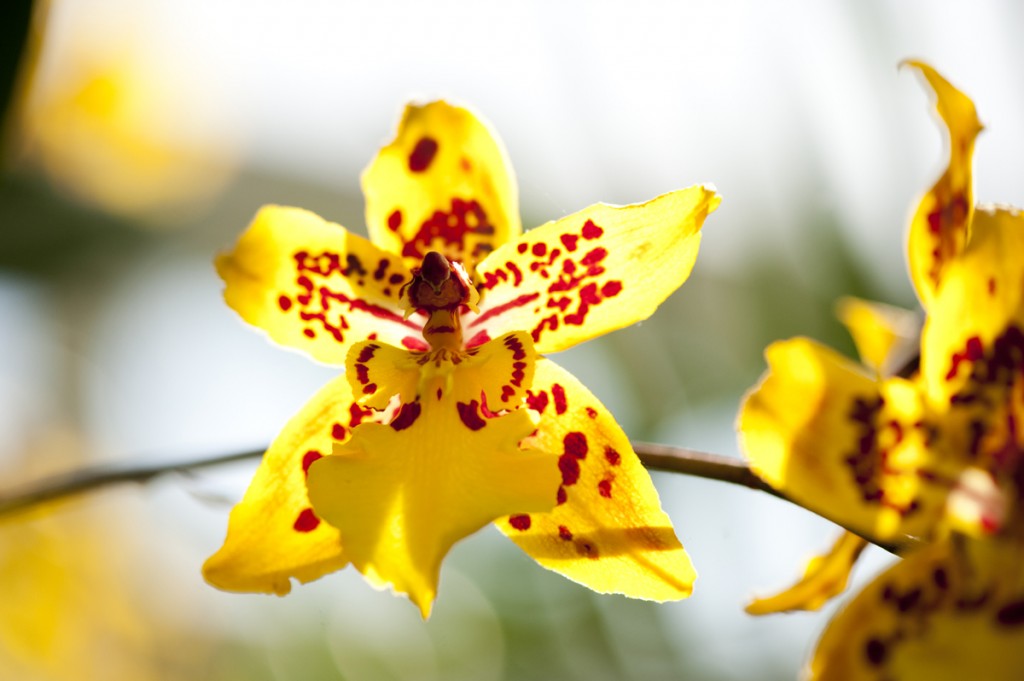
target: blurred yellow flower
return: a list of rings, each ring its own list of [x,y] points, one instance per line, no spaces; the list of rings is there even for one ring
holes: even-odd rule
[[[690,592],[695,574],[648,477],[614,418],[574,377],[538,353],[557,351],[645,318],[688,277],[696,257],[702,222],[721,200],[710,187],[695,186],[628,207],[594,206],[521,235],[516,187],[502,147],[484,123],[466,109],[439,102],[407,107],[395,139],[379,153],[363,176],[369,241],[302,209],[265,206],[233,250],[217,259],[227,302],[249,322],[264,329],[275,342],[305,351],[319,361],[346,366],[346,374],[326,386],[287,426],[268,451],[244,500],[232,511],[226,543],[203,567],[208,582],[227,590],[288,593],[291,577],[305,582],[351,563],[372,583],[409,595],[427,617],[435,597],[441,560],[455,542],[492,521],[539,563],[595,590],[657,600],[684,599]]]
[[[135,681],[195,678],[208,659],[208,649],[198,636],[177,630],[172,623],[160,620],[134,593],[133,578],[144,573],[151,589],[159,578],[140,561],[140,552],[132,551],[132,529],[123,520],[130,516],[131,499],[116,495],[49,503],[0,519],[0,582],[3,586],[0,614],[0,678],[24,681],[78,681],[82,679],[102,679],[112,681]],[[82,445],[79,439],[60,429],[45,433],[24,457],[31,465],[19,465],[4,485],[12,485],[11,477],[38,477],[41,458],[53,463],[54,453],[62,460]],[[165,652],[188,647],[188,656]]]
[[[898,540],[908,535],[928,541],[870,584],[829,624],[808,671],[812,679],[1016,679],[1024,677],[1024,461],[1024,218],[1010,207],[974,207],[971,192],[971,151],[980,126],[972,102],[926,64],[910,61],[935,91],[940,115],[951,132],[950,167],[921,201],[910,226],[908,255],[911,277],[927,314],[920,345],[920,369],[908,378],[879,378],[813,341],[798,338],[773,344],[766,351],[770,370],[741,406],[739,425],[742,447],[758,475],[801,503],[877,540]]]
[[[228,127],[214,118],[213,96],[198,73],[186,76],[160,60],[135,37],[127,24],[104,25],[100,36],[95,22],[73,23],[65,16],[61,26],[82,27],[69,33],[52,30],[48,16],[82,10],[73,3],[42,3],[36,12],[33,36],[23,63],[22,86],[9,133],[17,163],[39,168],[61,189],[78,199],[119,215],[160,219],[164,210],[186,208],[217,195],[231,175],[233,147]]]

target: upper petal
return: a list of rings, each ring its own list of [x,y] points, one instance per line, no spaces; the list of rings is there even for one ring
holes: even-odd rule
[[[304,351],[323,363],[343,365],[349,346],[368,337],[397,344],[405,342],[415,348],[424,345],[421,336],[422,314],[405,320],[399,304],[401,287],[412,275],[400,259],[375,247],[368,241],[303,209],[265,205],[232,250],[217,256],[216,267],[225,284],[224,300],[248,322],[266,331],[275,342]]]
[[[690,595],[696,575],[688,556],[676,536],[670,519],[662,510],[656,489],[621,429],[600,402],[570,374],[548,359],[539,359],[527,403],[542,416],[536,435],[529,444],[559,457],[561,484],[557,493],[557,506],[548,512],[515,514],[496,523],[499,528],[540,564],[600,593],[619,593],[632,597],[659,601],[678,600]]]
[[[487,124],[467,109],[440,100],[423,105],[410,104],[406,107],[394,140],[380,151],[363,175],[367,225],[371,239],[380,248],[401,256],[409,268],[417,266],[429,250],[439,251],[449,259],[463,262],[469,271],[489,253],[502,244],[517,237],[521,231],[515,180],[503,146]]]
[[[950,157],[947,169],[935,184],[922,198],[912,219],[908,236],[908,257],[910,274],[918,295],[925,309],[929,309],[948,263],[959,255],[967,241],[973,209],[972,158],[975,140],[982,127],[972,101],[948,82],[928,64],[909,60],[906,64],[918,70],[935,93],[938,112],[949,132],[950,140]]]
[[[944,411],[955,403],[965,404],[964,399],[967,394],[1002,380],[1000,369],[1009,375],[1020,370],[1024,346],[1024,216],[1015,209],[996,207],[980,207],[975,214],[970,244],[960,258],[949,266],[923,332],[922,343],[922,375],[933,409]]]
[[[1019,569],[1024,556],[1020,543],[1014,540],[954,542],[948,538],[915,551],[873,581],[835,617],[823,635],[808,669],[812,681],[933,681],[973,679],[1008,681],[1024,678],[1024,572]]]
[[[554,352],[646,318],[687,279],[694,264],[700,240],[700,230],[706,216],[717,208],[721,199],[710,186],[696,186],[669,193],[644,203],[621,207],[598,204],[570,216],[543,225],[491,254],[478,268],[482,298],[479,316],[469,318],[464,331],[471,342],[475,336],[494,337],[510,330],[529,330],[539,352]]]
[[[377,417],[373,411],[356,406],[345,376],[340,376],[321,389],[285,427],[268,449],[244,497],[231,511],[225,543],[203,566],[204,577],[211,584],[223,590],[285,594],[291,590],[291,577],[306,583],[348,564],[336,529],[320,521],[311,508],[306,489],[306,472],[313,461],[330,453],[334,443],[347,441],[354,426]]]
[[[900,378],[881,382],[864,374],[861,368],[830,349],[806,339],[798,338],[773,344],[765,351],[770,369],[741,405],[738,425],[741,447],[756,475],[810,509],[869,536],[882,539],[907,534],[928,535],[942,511],[948,482],[955,477],[956,469],[949,470],[945,461],[925,447],[932,431],[916,386]]]
[[[340,530],[348,559],[373,583],[407,594],[428,617],[436,592],[441,561],[453,544],[495,519],[509,513],[543,511],[554,505],[559,476],[555,458],[544,452],[519,448],[519,443],[537,427],[533,412],[521,408],[499,415],[489,409],[487,403],[501,403],[502,387],[513,374],[516,354],[527,356],[527,348],[515,347],[518,339],[511,335],[482,346],[476,354],[444,368],[425,366],[418,399],[403,404],[391,424],[369,424],[357,429],[351,441],[334,449],[336,454],[314,464],[309,472],[309,495],[318,514]],[[528,371],[514,390],[523,390],[530,384]],[[370,376],[385,376],[377,371],[370,358],[367,364]],[[431,353],[422,353],[421,358],[432,359]]]

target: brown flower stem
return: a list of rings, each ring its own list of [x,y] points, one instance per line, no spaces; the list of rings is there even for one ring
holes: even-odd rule
[[[0,492],[0,516],[16,513],[44,503],[58,500],[122,483],[146,483],[162,475],[174,473],[186,474],[196,469],[215,466],[248,459],[256,459],[263,455],[264,449],[180,461],[157,463],[132,463],[89,466],[56,474]]]
[[[676,473],[734,484],[761,491],[794,504],[806,510],[810,510],[756,476],[746,463],[739,459],[666,445],[640,442],[634,442],[633,446],[641,461],[648,469]],[[816,511],[811,511],[889,552],[898,555],[914,544],[914,539],[906,538],[903,542],[894,544],[877,540],[845,525],[837,519],[822,515]]]
[[[193,470],[261,457],[265,450],[252,450],[174,462],[111,464],[81,468],[54,475],[0,492],[0,516],[16,513],[44,503],[58,500],[121,483],[146,483],[160,476],[173,473],[186,474]],[[667,445],[637,442],[633,445],[642,463],[649,469],[682,474],[739,485],[764,492],[798,505],[800,504],[769,485],[756,476],[744,462],[738,459]],[[892,553],[899,553],[903,546],[888,544],[860,535],[868,541]]]

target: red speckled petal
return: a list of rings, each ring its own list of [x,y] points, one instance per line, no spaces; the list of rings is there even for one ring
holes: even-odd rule
[[[495,519],[511,513],[543,511],[553,507],[560,474],[554,457],[544,452],[518,448],[537,426],[534,412],[520,408],[498,416],[481,402],[480,391],[496,396],[514,370],[505,365],[518,351],[500,338],[480,348],[478,354],[455,363],[447,358],[424,368],[419,399],[403,404],[389,425],[367,425],[356,430],[351,441],[334,449],[334,454],[315,463],[309,471],[309,494],[316,512],[341,531],[348,559],[376,586],[390,585],[396,592],[407,594],[427,618],[436,594],[440,565],[452,545]],[[530,385],[526,375],[520,390]]]
[[[930,536],[943,510],[945,499],[963,464],[930,447],[935,428],[916,384],[902,379],[879,381],[867,375],[862,368],[828,348],[802,337],[771,344],[765,352],[770,369],[741,405],[738,425],[741,448],[758,476],[799,503],[868,536],[884,539],[907,535]]]
[[[335,443],[346,441],[355,425],[378,417],[371,409],[356,407],[345,376],[340,376],[320,390],[285,427],[266,453],[244,497],[231,511],[225,543],[203,566],[203,575],[210,584],[229,591],[287,594],[291,588],[291,578],[305,583],[347,565],[336,529],[320,521],[313,511],[306,491],[306,472],[314,461],[330,453]]]
[[[663,195],[644,204],[618,207],[599,204],[533,230],[490,255],[478,268],[482,298],[479,316],[469,317],[465,326],[467,338],[494,337],[510,330],[528,330],[539,352],[554,352],[646,318],[688,278],[696,257],[704,218],[720,204],[720,198],[710,187],[697,186]]]
[[[931,189],[923,196],[912,220],[908,236],[908,258],[911,278],[924,308],[929,309],[943,277],[943,270],[963,249],[967,241],[973,212],[972,161],[975,140],[982,128],[972,101],[948,82],[935,70],[923,62],[909,61],[904,63],[918,70],[935,94],[937,110],[950,135],[950,157],[947,169]]]
[[[984,679],[988,681],[1015,681],[1024,678],[1024,572],[1020,569],[1024,556],[1020,541],[1008,538],[977,540],[952,537],[917,550],[875,579],[831,621],[816,649],[806,677],[813,681],[961,681],[965,679]]]
[[[477,263],[502,244],[517,237],[521,231],[514,178],[503,147],[489,126],[467,109],[438,100],[425,105],[409,105],[404,113],[394,140],[380,152],[363,175],[368,230],[373,242],[389,252],[400,254],[409,268],[417,266],[429,250],[439,251],[451,260],[461,261],[470,272]]]
[[[954,406],[968,407],[972,401],[979,401],[981,390],[1003,384],[1010,385],[1014,376],[1020,376],[1024,352],[1024,215],[1012,208],[979,207],[974,216],[971,240],[962,256],[949,265],[943,284],[934,303],[922,337],[922,374],[934,409],[944,411]]]
[[[421,331],[424,318],[418,314],[405,321],[399,303],[401,286],[412,278],[402,260],[379,249],[366,240],[303,209],[265,205],[233,249],[217,257],[217,271],[225,282],[225,301],[248,322],[263,329],[276,343],[302,350],[323,363],[342,365],[350,345],[372,337],[396,344],[423,345]]]
[[[519,513],[498,521],[496,525],[538,563],[598,592],[624,594],[631,597],[660,601],[684,599],[691,593],[695,574],[689,558],[676,536],[669,518],[661,509],[659,498],[649,475],[639,461],[624,433],[601,403],[570,374],[546,358],[538,360],[527,404],[542,415],[537,434],[527,444],[558,456],[561,483],[555,499],[558,505],[548,513]]]
[[[368,341],[354,346],[349,355],[347,372],[353,392],[358,395],[360,404],[379,409],[385,408],[396,394],[402,403],[409,403],[422,398],[441,400],[447,395],[465,403],[471,403],[491,412],[515,409],[520,405],[532,378],[537,355],[527,333],[514,332],[462,353],[451,353],[447,351],[413,352],[374,341]]]

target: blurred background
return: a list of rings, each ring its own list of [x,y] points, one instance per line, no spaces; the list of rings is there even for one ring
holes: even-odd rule
[[[803,333],[852,351],[832,312],[835,299],[850,294],[914,307],[903,259],[903,236],[910,208],[944,164],[944,141],[923,88],[896,64],[907,56],[928,60],[975,100],[986,128],[975,157],[978,200],[1024,204],[1024,87],[1023,7],[1016,2],[928,0],[605,2],[435,2],[88,0],[31,3],[11,0],[2,23],[3,172],[0,178],[0,489],[84,464],[187,458],[262,447],[334,370],[272,346],[223,305],[211,258],[235,240],[261,204],[300,205],[365,234],[358,175],[391,132],[407,99],[444,97],[471,105],[492,122],[504,141],[519,179],[524,226],[538,225],[596,202],[631,203],[698,182],[714,182],[726,200],[709,220],[694,276],[650,320],[556,356],[604,401],[632,437],[736,455],[732,424],[740,396],[763,372],[762,349],[773,340]],[[414,680],[793,679],[835,605],[820,613],[750,618],[741,609],[751,595],[785,585],[837,532],[829,523],[765,495],[704,480],[655,473],[662,500],[701,574],[692,599],[666,606],[596,595],[540,568],[491,528],[460,543],[444,566],[439,600],[428,623],[405,601],[372,590],[350,569],[278,598],[220,593],[202,582],[199,565],[222,542],[229,507],[240,497],[255,467],[248,462],[106,491],[0,519],[0,679]],[[854,575],[861,583],[891,559],[873,550]]]

